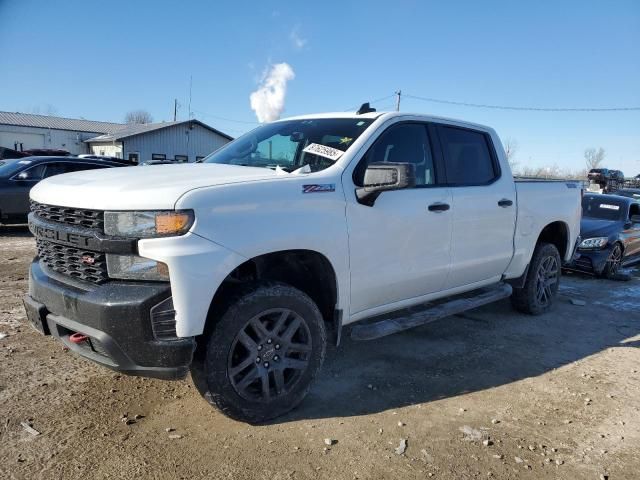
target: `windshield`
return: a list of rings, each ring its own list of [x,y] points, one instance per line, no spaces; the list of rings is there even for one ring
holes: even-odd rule
[[[213,163],[272,168],[279,167],[289,172],[305,167],[305,171],[314,172],[322,170],[333,164],[353,143],[373,121],[372,119],[333,118],[331,119],[313,119],[276,122],[261,126],[235,140],[202,160],[206,163]]]
[[[25,158],[26,159],[6,159],[0,160],[0,177],[9,177],[21,170],[28,165],[33,162]]]
[[[596,196],[585,196],[582,201],[583,215],[584,217],[591,218],[615,221],[622,220],[626,214],[626,208],[625,203],[609,198],[600,198]]]

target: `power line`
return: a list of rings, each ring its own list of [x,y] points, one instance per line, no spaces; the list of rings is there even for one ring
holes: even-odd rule
[[[397,95],[398,94],[394,93],[393,94],[382,97],[369,102],[372,105],[378,102],[384,101]],[[351,108],[350,108],[343,110],[346,112],[357,110],[360,106],[360,104],[356,106]]]
[[[427,97],[421,97],[405,93],[403,97],[429,102],[470,107],[505,110],[528,111],[561,112],[606,112],[629,111],[640,111],[640,107],[605,107],[601,108],[597,107],[566,108],[554,107],[550,108],[517,106],[511,106],[484,104],[480,104],[445,100]]]

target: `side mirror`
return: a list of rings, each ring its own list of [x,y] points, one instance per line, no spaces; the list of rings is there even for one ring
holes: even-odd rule
[[[400,163],[382,162],[369,164],[364,175],[364,186],[357,188],[355,193],[359,203],[369,206],[373,206],[377,198],[382,192],[410,188],[415,186],[415,164],[409,163]]]
[[[631,215],[630,220],[633,223],[640,223],[640,215]]]

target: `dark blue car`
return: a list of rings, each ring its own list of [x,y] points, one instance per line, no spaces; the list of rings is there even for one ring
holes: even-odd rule
[[[60,157],[50,156],[33,156],[29,157],[10,159],[0,159],[0,224],[26,223],[28,214],[30,210],[29,195],[31,188],[41,180],[55,175],[77,171],[127,166],[122,162],[93,159],[87,159],[65,156]]]
[[[585,194],[582,203],[583,214],[581,222],[581,242],[574,257],[570,268],[586,271],[608,278],[615,277],[620,267],[629,265],[640,260],[640,203],[637,199],[615,195]]]

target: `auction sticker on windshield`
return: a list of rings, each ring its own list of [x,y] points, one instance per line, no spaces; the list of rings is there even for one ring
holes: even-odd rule
[[[304,152],[324,157],[334,161],[338,160],[344,152],[338,149],[315,143],[312,143],[303,149]]]

